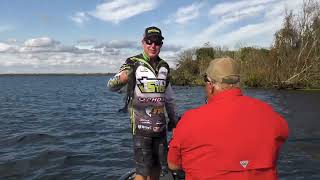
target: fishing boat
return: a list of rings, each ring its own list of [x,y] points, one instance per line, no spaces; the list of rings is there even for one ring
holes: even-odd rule
[[[169,172],[164,175],[162,175],[160,176],[160,180],[184,180],[185,178],[184,173],[181,171],[175,171],[173,172]],[[132,169],[126,173],[119,178],[118,180],[133,180],[136,174],[136,173],[135,169]]]

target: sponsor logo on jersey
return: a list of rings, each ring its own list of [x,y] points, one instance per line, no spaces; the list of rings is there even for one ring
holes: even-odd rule
[[[160,68],[159,73],[160,74],[166,76],[167,76],[168,72],[168,70],[164,68]]]
[[[142,124],[153,124],[149,121],[151,120],[143,119],[139,119],[139,122]]]
[[[146,67],[142,67],[142,69],[141,67],[139,71],[142,72],[148,72],[149,71]]]
[[[141,77],[143,78],[138,79],[138,81],[137,85],[141,93],[164,93],[166,89],[166,81],[165,79],[161,79],[153,78]]]
[[[156,132],[160,132],[161,128],[159,127],[153,127],[153,131]]]
[[[157,115],[165,113],[164,112],[164,107],[160,106],[162,107],[146,107],[145,110],[146,114],[150,117],[153,115]]]
[[[138,124],[138,129],[149,130],[153,129],[152,128],[151,126],[139,125]]]
[[[161,102],[165,102],[165,98],[163,97],[138,97],[138,101],[142,103],[149,103],[150,102],[154,103]]]

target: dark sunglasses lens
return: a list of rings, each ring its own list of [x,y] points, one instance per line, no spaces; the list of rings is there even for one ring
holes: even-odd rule
[[[152,43],[156,43],[154,44],[158,46],[161,45],[162,45],[162,41],[160,40],[156,40],[154,41],[149,39],[145,39],[146,44],[148,45],[152,45]]]
[[[210,82],[206,74],[205,76],[204,74],[203,79],[204,77],[204,82]]]
[[[152,43],[152,41],[148,39],[145,39],[145,43],[148,45],[151,45]]]
[[[154,41],[155,45],[160,46],[158,45],[162,45],[162,41],[155,41],[155,43]]]

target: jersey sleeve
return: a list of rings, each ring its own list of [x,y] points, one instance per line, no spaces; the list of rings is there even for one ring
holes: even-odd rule
[[[129,58],[128,58],[125,63],[121,66],[117,74],[109,79],[107,83],[107,86],[110,91],[118,91],[122,88],[128,83],[126,82],[121,82],[120,79],[120,75],[122,72],[126,72],[128,76],[131,76],[133,72],[134,62]]]

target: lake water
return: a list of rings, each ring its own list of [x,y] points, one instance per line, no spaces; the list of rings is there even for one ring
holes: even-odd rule
[[[116,111],[123,106],[123,95],[108,92],[106,88],[106,80],[110,77],[102,76],[43,76],[0,76],[0,179],[109,179],[116,179],[133,167],[132,157],[131,138],[128,115]],[[264,100],[270,104],[287,119],[290,129],[290,137],[282,150],[278,164],[280,179],[286,180],[299,179],[320,179],[320,92],[312,91],[287,91],[247,89],[243,93]],[[196,107],[204,103],[204,93],[202,87],[173,87],[176,93],[179,112],[181,114],[188,109]]]

